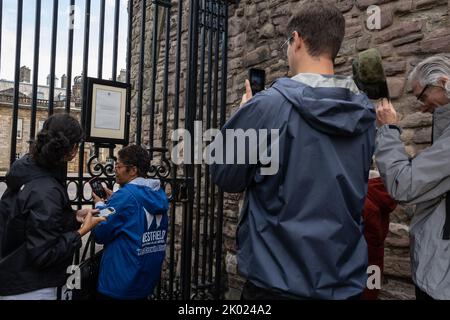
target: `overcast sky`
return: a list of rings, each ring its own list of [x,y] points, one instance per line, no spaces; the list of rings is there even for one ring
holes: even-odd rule
[[[15,56],[16,46],[17,10],[17,0],[3,0],[1,65],[0,70],[0,79],[14,80]],[[42,0],[40,43],[39,74],[39,84],[44,85],[50,72],[50,58],[51,48],[53,0]],[[56,64],[56,77],[60,79],[62,75],[67,73],[67,54],[69,19],[69,0],[60,0],[59,4]],[[33,69],[34,39],[36,0],[24,0],[23,15],[22,48],[20,66],[25,65]],[[73,61],[73,77],[81,74],[82,70],[85,0],[76,0]],[[115,0],[106,0],[105,31],[103,66],[103,78],[109,80],[112,76],[112,53],[114,25],[114,14]],[[91,5],[91,20],[89,64],[89,76],[97,77],[100,0],[92,0]],[[126,67],[126,42],[128,23],[127,0],[120,0],[120,20],[119,33],[118,72]],[[57,85],[61,85],[58,80]]]

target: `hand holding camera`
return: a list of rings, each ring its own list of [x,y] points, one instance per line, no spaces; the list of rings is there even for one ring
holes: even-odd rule
[[[113,193],[113,191],[108,189],[104,187],[98,178],[93,178],[93,179],[89,181],[89,183],[92,189],[92,196],[95,204],[96,203],[109,199]]]

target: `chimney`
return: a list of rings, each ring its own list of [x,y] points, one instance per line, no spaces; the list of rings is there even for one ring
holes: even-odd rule
[[[118,78],[118,81],[121,82],[125,83],[126,82],[127,70],[125,69],[121,69],[120,74]]]
[[[30,83],[31,79],[31,69],[25,66],[22,66],[20,69],[20,82]]]
[[[66,89],[67,87],[67,77],[64,73],[64,75],[62,75],[61,80],[61,87],[62,89]]]
[[[59,78],[55,77],[54,80],[54,87],[57,88],[58,88],[58,82]],[[50,86],[51,79],[51,75],[48,75],[47,78],[47,86]]]

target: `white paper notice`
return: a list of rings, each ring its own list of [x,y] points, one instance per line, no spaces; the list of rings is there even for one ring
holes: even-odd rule
[[[96,98],[95,128],[103,129],[116,130],[120,130],[121,102],[122,98],[120,92],[108,91],[99,89],[98,88]]]

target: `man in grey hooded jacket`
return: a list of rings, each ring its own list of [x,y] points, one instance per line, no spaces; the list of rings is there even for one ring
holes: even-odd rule
[[[278,172],[272,175],[264,175],[262,161],[257,164],[215,164],[211,166],[214,182],[227,192],[246,192],[244,206],[240,216],[237,238],[239,272],[249,280],[243,288],[243,299],[274,299],[283,298],[306,299],[345,299],[358,298],[366,286],[367,276],[367,247],[363,234],[362,211],[367,190],[367,184],[375,137],[375,109],[364,93],[360,92],[351,78],[334,75],[333,63],[340,49],[345,32],[345,20],[341,12],[333,5],[316,1],[301,5],[299,12],[288,23],[287,54],[292,77],[280,79],[270,88],[251,97],[248,80],[242,107],[227,123],[222,130],[279,130],[279,137],[272,142],[272,153],[279,148],[279,155]],[[234,145],[235,140],[224,137],[223,142],[223,157]],[[251,146],[245,152],[246,159],[252,158]],[[213,144],[220,145],[217,139]]]
[[[410,84],[423,112],[433,113],[433,145],[412,158],[408,157],[400,137],[401,129],[397,126],[398,122],[397,115],[392,105],[388,101],[384,101],[377,107],[377,115],[380,126],[377,137],[376,161],[386,187],[393,198],[400,202],[417,206],[410,226],[412,278],[416,286],[416,299],[450,299],[450,144],[450,54],[433,56],[418,64],[409,77]]]

